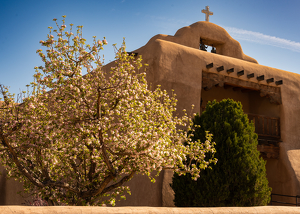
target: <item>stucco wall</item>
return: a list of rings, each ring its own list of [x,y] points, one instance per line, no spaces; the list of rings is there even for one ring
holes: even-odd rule
[[[24,190],[23,189],[23,187],[22,183],[19,182],[11,178],[12,179],[8,179],[6,175],[7,174],[6,171],[3,166],[0,166],[0,173],[1,171],[0,180],[0,205],[20,205],[25,202],[26,198],[24,198],[20,195],[16,193],[20,191]]]
[[[241,100],[245,105],[244,110],[269,116],[280,117],[281,124],[281,136],[283,141],[280,145],[280,156],[278,160],[268,160],[267,167],[267,174],[269,181],[274,193],[293,195],[300,194],[299,184],[300,178],[300,167],[298,157],[300,157],[300,134],[299,129],[300,109],[300,75],[282,70],[261,65],[236,58],[210,53],[182,45],[183,42],[176,41],[169,38],[165,40],[161,36],[151,40],[142,48],[135,51],[143,57],[145,63],[149,63],[149,69],[147,79],[153,85],[162,85],[162,88],[170,92],[173,88],[177,95],[179,112],[184,109],[191,113],[190,104],[195,104],[194,112],[200,112],[200,106],[201,94],[207,97],[213,94],[220,99],[225,94],[219,93],[221,88],[208,91],[206,95],[202,90],[202,71],[216,73],[220,75],[227,75],[226,70],[231,68],[235,69],[234,73],[230,74],[231,77],[263,85],[270,85],[281,88],[282,104],[279,105],[271,104],[268,99],[260,97],[258,93],[248,94],[244,95],[240,92],[235,93],[231,91],[226,92],[226,96],[235,97]],[[273,83],[269,84],[265,81],[269,78],[273,78],[276,80],[283,80],[283,85],[277,86]],[[236,71],[244,70],[246,74],[238,78]],[[259,82],[256,77],[264,74],[266,79]],[[246,75],[254,72],[255,78],[248,79]],[[224,71],[219,72],[215,69],[219,66],[224,66]],[[213,68],[207,69],[206,64],[215,63]]]
[[[228,56],[244,60],[255,63],[258,63],[255,59],[244,54],[242,49],[240,43],[232,38],[227,32],[227,31],[219,26],[209,22],[200,21],[188,26],[182,28],[177,31],[174,36],[159,34],[151,38],[147,44],[136,51],[139,52],[145,52],[144,48],[148,49],[151,43],[152,43],[158,39],[169,41],[189,47],[199,49],[200,37],[206,43],[204,44],[216,47],[217,54]]]
[[[126,185],[130,186],[131,194],[131,195],[126,194],[126,200],[123,200],[116,202],[116,206],[150,206],[155,207],[162,206],[162,192],[161,192],[163,180],[163,171],[159,176],[155,178],[157,182],[153,183],[152,183],[149,178],[145,175],[135,175],[133,179],[129,181]],[[150,174],[155,177],[156,173],[156,171]]]
[[[219,102],[220,101],[223,99],[230,98],[241,102],[243,107],[243,111],[246,112],[251,112],[250,110],[250,106],[249,99],[250,93],[244,93],[241,91],[235,91],[231,88],[225,89],[222,87],[213,87],[212,89],[207,91],[203,90],[202,91],[201,95],[202,101],[201,110],[205,107],[208,101],[212,101],[215,100]]]

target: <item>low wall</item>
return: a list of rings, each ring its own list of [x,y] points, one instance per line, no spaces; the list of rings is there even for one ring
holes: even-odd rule
[[[154,214],[217,214],[225,213],[236,214],[240,213],[255,214],[273,214],[300,213],[300,207],[274,206],[247,207],[223,207],[201,208],[185,208],[151,207],[94,207],[72,206],[55,206],[51,207],[23,206],[0,206],[0,213],[3,214],[101,214]]]

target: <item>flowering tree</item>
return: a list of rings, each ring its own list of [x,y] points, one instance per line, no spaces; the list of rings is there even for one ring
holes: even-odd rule
[[[0,146],[1,164],[5,166],[8,171],[8,175],[22,180],[26,190],[55,204],[80,205],[96,205],[107,203],[114,205],[116,198],[125,198],[124,192],[129,192],[129,188],[123,184],[130,180],[136,173],[146,174],[154,181],[150,174],[155,169],[158,175],[161,170],[168,168],[182,174],[188,172],[196,179],[201,169],[205,169],[215,159],[205,160],[205,152],[215,152],[210,142],[212,136],[208,135],[204,143],[197,141],[193,142],[187,134],[190,129],[191,120],[186,114],[182,117],[175,116],[176,106],[175,95],[170,96],[159,87],[152,91],[148,89],[144,71],[140,57],[130,56],[125,52],[125,42],[120,49],[116,49],[116,59],[114,67],[108,69],[102,66],[99,52],[107,42],[105,38],[101,41],[94,37],[92,46],[85,44],[86,40],[82,36],[82,26],[78,26],[77,32],[73,35],[71,23],[70,32],[66,31],[64,15],[61,27],[54,18],[57,27],[56,31],[51,27],[46,41],[39,41],[46,50],[45,55],[41,49],[37,51],[45,65],[36,68],[35,81],[31,83],[32,92],[30,97],[24,91],[22,104],[15,103],[7,88],[1,87],[3,98],[0,115]],[[187,166],[182,163],[188,159],[195,163]],[[87,72],[83,77],[82,70]],[[182,142],[188,142],[186,147]],[[179,130],[178,127],[187,127]]]

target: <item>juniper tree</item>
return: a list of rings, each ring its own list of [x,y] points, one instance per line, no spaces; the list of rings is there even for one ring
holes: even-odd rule
[[[198,114],[193,120],[194,126],[197,126],[194,132],[193,140],[199,139],[201,140],[205,139],[206,129],[211,133],[216,144],[215,146],[216,152],[215,156],[218,160],[218,163],[210,168],[200,172],[200,177],[197,181],[193,181],[190,174],[179,176],[175,174],[173,180],[172,187],[175,192],[175,206],[251,206],[266,205],[270,200],[271,189],[268,185],[268,181],[266,177],[265,161],[260,157],[260,153],[257,149],[257,135],[254,131],[254,124],[249,122],[247,115],[243,112],[241,103],[230,99],[226,99],[219,102],[214,101],[208,103],[205,110],[200,117]],[[208,155],[207,159],[211,158]]]

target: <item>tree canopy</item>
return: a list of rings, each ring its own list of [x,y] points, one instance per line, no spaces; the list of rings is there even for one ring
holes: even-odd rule
[[[77,31],[73,33],[73,24],[67,32],[64,17],[60,26],[55,18],[56,29],[49,27],[49,33],[45,41],[40,41],[43,49],[36,50],[45,65],[36,67],[35,81],[30,84],[31,95],[24,90],[21,103],[15,102],[7,87],[1,86],[1,92],[4,100],[0,113],[0,163],[6,167],[9,176],[22,180],[26,191],[34,194],[55,204],[80,205],[99,205],[105,203],[115,204],[115,200],[119,198],[125,198],[124,193],[130,189],[125,185],[136,173],[147,174],[151,180],[156,180],[149,174],[156,169],[158,175],[164,169],[173,169],[178,173],[189,172],[195,180],[199,176],[199,172],[216,159],[205,159],[205,153],[213,151],[210,141],[210,136],[201,143],[199,140],[193,141],[187,134],[191,127],[191,119],[185,113],[183,117],[176,116],[176,103],[175,94],[170,95],[159,87],[153,90],[149,89],[146,79],[145,67],[142,63],[142,58],[127,54],[124,42],[122,47],[116,50],[116,59],[112,68],[106,69],[101,61],[100,51],[107,43],[106,39],[98,40],[94,36],[92,45],[88,45],[82,35],[82,26],[78,26]],[[197,163],[187,167],[183,163],[188,157]],[[183,141],[188,142],[186,146],[182,145]]]

